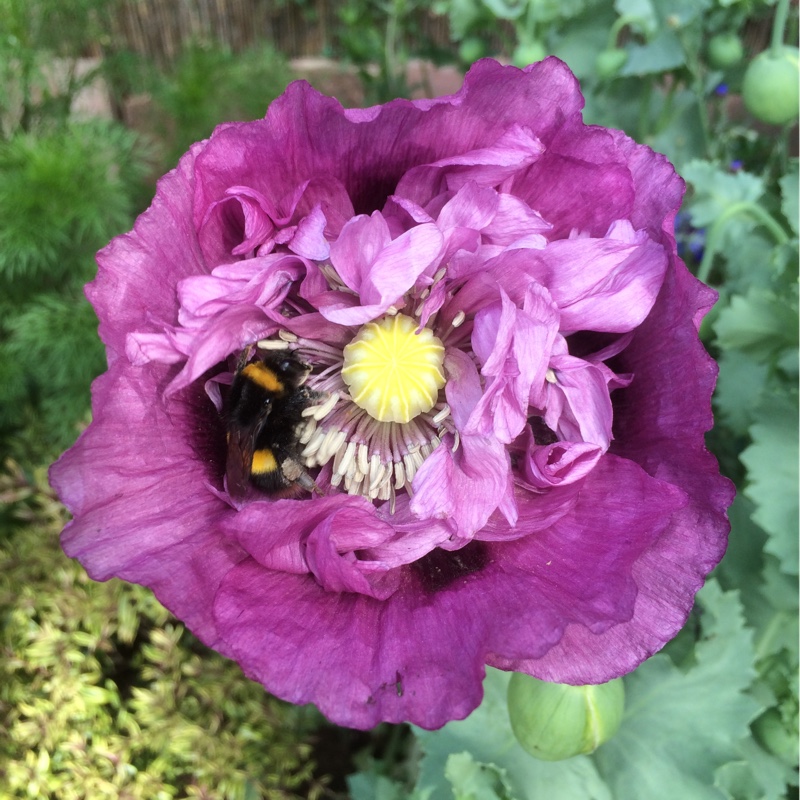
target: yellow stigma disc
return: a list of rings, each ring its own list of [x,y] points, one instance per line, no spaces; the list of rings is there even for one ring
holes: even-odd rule
[[[446,384],[443,370],[444,348],[440,340],[424,327],[417,335],[418,321],[400,313],[364,325],[350,344],[344,348],[344,366],[341,373],[354,402],[378,421],[406,423],[421,413],[429,411],[436,403],[439,390]]]

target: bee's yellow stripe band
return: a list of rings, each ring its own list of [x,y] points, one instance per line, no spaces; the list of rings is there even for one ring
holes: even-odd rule
[[[267,391],[278,393],[283,392],[284,386],[273,371],[261,363],[251,363],[242,370],[242,375],[255,383]]]
[[[253,452],[251,470],[251,474],[256,475],[268,474],[277,470],[278,466],[274,455],[270,449],[260,449]]]

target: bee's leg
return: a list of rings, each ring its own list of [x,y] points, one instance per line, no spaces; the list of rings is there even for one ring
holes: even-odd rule
[[[253,352],[255,348],[253,344],[248,344],[242,351],[237,362],[237,371],[243,370],[250,360]]]
[[[295,484],[306,490],[321,495],[323,494],[311,476],[300,463],[291,457],[286,457],[280,464],[281,471],[283,475],[290,483]]]

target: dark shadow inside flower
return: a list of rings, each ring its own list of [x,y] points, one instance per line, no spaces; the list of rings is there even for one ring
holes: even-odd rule
[[[446,588],[461,578],[465,576],[480,570],[488,564],[490,556],[487,545],[480,541],[473,541],[457,551],[449,551],[437,548],[412,564],[413,568],[425,590],[431,592],[436,592]]]
[[[198,463],[202,464],[207,473],[209,483],[221,489],[225,471],[227,448],[225,428],[220,419],[219,413],[210,400],[204,388],[205,381],[201,380],[192,384],[181,392],[181,402],[186,412],[180,424],[186,427],[185,436],[196,456]]]

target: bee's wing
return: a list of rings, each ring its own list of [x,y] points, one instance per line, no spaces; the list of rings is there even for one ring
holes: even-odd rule
[[[265,404],[261,412],[252,425],[243,426],[237,425],[230,426],[228,433],[228,444],[226,466],[227,489],[232,496],[240,498],[244,496],[248,488],[252,467],[252,461],[257,439],[266,422],[272,407],[270,402]]]
[[[255,442],[255,428],[232,428],[228,434],[226,469],[227,490],[232,496],[240,498],[244,496],[248,488]]]

